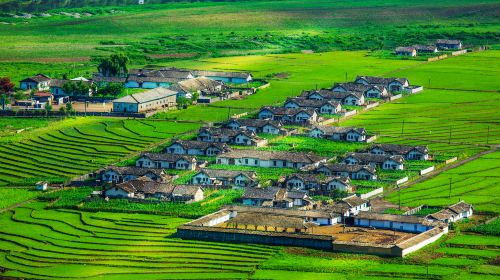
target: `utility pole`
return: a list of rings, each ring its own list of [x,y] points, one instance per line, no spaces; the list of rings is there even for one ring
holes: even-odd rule
[[[452,184],[452,177],[450,177],[449,180],[449,198],[451,198]]]
[[[402,121],[401,136],[402,136],[404,132],[404,130],[405,120]]]

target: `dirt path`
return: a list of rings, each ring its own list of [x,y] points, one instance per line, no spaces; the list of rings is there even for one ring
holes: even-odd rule
[[[443,172],[463,165],[477,159],[482,156],[498,151],[500,147],[499,145],[497,145],[490,149],[479,153],[475,155],[459,161],[452,164],[447,165],[442,168],[438,169],[420,177],[417,179],[406,184],[404,184],[399,187],[395,188],[391,191],[385,194],[386,195],[393,192],[408,188],[416,184],[432,178],[438,175]]]
[[[10,206],[6,208],[0,209],[0,214],[4,212],[9,211],[13,209],[24,205],[28,203],[32,202],[36,200],[36,198],[32,198],[32,199],[27,200]]]

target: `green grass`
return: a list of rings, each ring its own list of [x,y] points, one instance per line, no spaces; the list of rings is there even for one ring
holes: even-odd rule
[[[0,209],[3,209],[16,204],[30,199],[36,197],[41,193],[32,189],[26,188],[0,188]]]
[[[471,231],[484,234],[498,236],[500,235],[500,219],[496,218],[495,220],[487,224],[483,224],[476,226],[471,229]]]
[[[311,152],[322,156],[331,157],[344,155],[345,153],[364,149],[369,146],[364,143],[355,143],[331,141],[299,136],[288,136],[283,138],[271,139],[269,142],[268,146],[260,149],[265,150],[290,151],[299,152]]]

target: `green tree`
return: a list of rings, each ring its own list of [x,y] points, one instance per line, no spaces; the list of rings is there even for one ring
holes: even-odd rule
[[[16,91],[18,92],[15,92],[13,96],[15,100],[23,100],[25,98],[25,94],[21,91]]]
[[[67,102],[69,103],[66,103],[66,113],[71,115],[72,114],[74,110],[71,102]]]
[[[107,58],[103,58],[99,61],[98,70],[102,75],[108,77],[125,76],[128,72],[127,65],[130,59],[126,55],[122,54],[113,54]]]
[[[86,83],[82,81],[76,81],[78,82],[71,81],[67,81],[69,82],[64,83],[62,87],[66,94],[74,96],[86,96],[89,94],[90,86]]]
[[[48,113],[52,111],[53,109],[52,105],[48,103],[45,105],[45,111]]]
[[[124,87],[122,84],[118,83],[110,83],[105,86],[98,89],[97,91],[97,95],[100,96],[113,96],[115,97],[121,95],[124,91]]]

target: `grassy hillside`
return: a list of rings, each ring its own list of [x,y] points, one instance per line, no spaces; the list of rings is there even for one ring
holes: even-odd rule
[[[63,10],[49,11],[52,17],[34,17],[30,19],[6,17],[0,17],[0,21],[14,24],[0,24],[0,34],[2,41],[0,48],[0,69],[21,68],[32,68],[33,65],[17,64],[17,62],[42,62],[47,69],[57,68],[61,71],[70,71],[69,66],[73,69],[88,69],[88,61],[92,56],[106,55],[112,52],[126,52],[138,64],[155,64],[179,59],[235,55],[293,52],[304,50],[324,51],[338,49],[391,49],[398,44],[424,43],[440,38],[452,37],[462,39],[470,45],[499,43],[498,21],[495,17],[500,5],[497,1],[438,1],[421,0],[410,2],[397,0],[388,2],[378,0],[348,1],[306,0],[258,1],[257,0],[229,2],[181,3],[174,4],[116,7],[95,7],[76,9],[65,9],[64,12],[79,13],[81,18],[56,14]],[[0,75],[16,75],[3,70]]]

